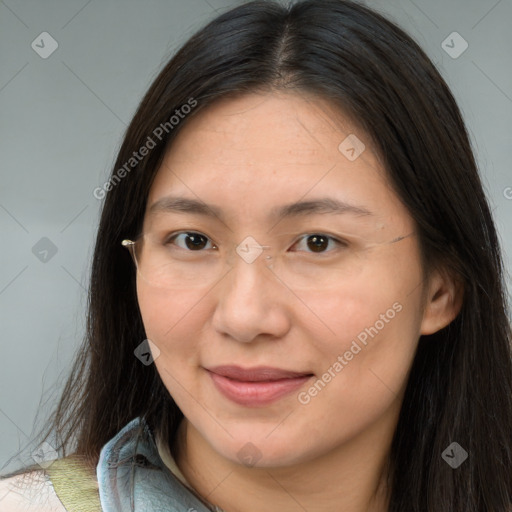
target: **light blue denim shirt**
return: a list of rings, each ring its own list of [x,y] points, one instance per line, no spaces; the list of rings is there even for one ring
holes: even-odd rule
[[[142,418],[135,418],[124,427],[108,442],[102,448],[96,470],[101,504],[103,512],[141,512],[145,511],[160,512],[206,512],[210,511],[169,469],[161,459],[152,432]]]

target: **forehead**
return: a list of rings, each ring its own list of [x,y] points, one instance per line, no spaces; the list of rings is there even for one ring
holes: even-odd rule
[[[310,196],[336,193],[338,199],[350,203],[370,203],[384,215],[406,213],[397,211],[397,198],[390,188],[383,168],[368,136],[325,100],[295,93],[268,93],[264,94],[250,94],[218,101],[188,120],[171,145],[155,178],[148,199],[148,208],[156,201],[168,195],[180,195],[221,205],[235,215],[259,215],[258,211],[266,210]],[[364,149],[356,159],[349,159],[343,151],[354,137],[364,145]]]
[[[327,159],[338,158],[338,145],[348,136],[353,134],[363,141],[366,147],[364,158],[368,164],[376,168],[380,167],[372,142],[364,132],[325,99],[299,93],[274,92],[261,94],[253,93],[231,98],[226,98],[218,101],[193,117],[180,132],[170,148],[170,160],[175,163],[181,160],[198,160],[205,156],[221,163],[246,164],[256,159],[261,162],[272,159],[276,162],[297,165],[317,164],[321,157],[321,165]]]

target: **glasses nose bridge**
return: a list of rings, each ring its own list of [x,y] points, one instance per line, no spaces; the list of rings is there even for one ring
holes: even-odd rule
[[[260,245],[252,236],[248,236],[239,244],[235,248],[231,255],[233,257],[240,258],[247,264],[252,264],[262,259],[267,264],[273,262],[275,249],[269,245]]]
[[[256,244],[240,247],[240,244],[232,248],[224,261],[225,268],[230,270],[231,278],[229,279],[228,290],[236,296],[240,293],[245,296],[249,290],[254,293],[255,287],[263,286],[262,291],[264,297],[268,293],[275,293],[267,291],[263,292],[263,290],[268,284],[267,279],[272,280],[278,267],[274,265],[279,257],[277,253],[277,248],[273,246]]]

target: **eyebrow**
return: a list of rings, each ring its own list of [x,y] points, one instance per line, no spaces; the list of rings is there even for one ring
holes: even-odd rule
[[[362,206],[350,204],[331,197],[324,197],[307,201],[300,201],[280,206],[275,207],[269,212],[269,217],[279,220],[287,218],[303,216],[313,214],[352,214],[358,216],[372,216],[376,214]],[[172,213],[186,213],[211,217],[215,216],[224,221],[224,214],[221,208],[214,205],[210,205],[194,199],[181,197],[166,196],[153,203],[149,208],[149,215],[163,212]]]

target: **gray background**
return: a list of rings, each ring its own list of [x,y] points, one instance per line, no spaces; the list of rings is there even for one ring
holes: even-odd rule
[[[94,0],[0,0],[0,222],[1,232],[0,299],[1,338],[0,379],[0,468],[4,471],[18,464],[10,460],[46,419],[61,390],[73,356],[83,336],[87,286],[94,239],[101,203],[92,192],[106,181],[126,127],[146,89],[167,60],[182,42],[213,16],[243,2],[224,0],[152,0],[148,1]],[[400,25],[424,48],[448,82],[464,114],[503,245],[508,271],[512,268],[512,152],[511,130],[512,112],[512,0],[373,0],[364,2]],[[441,44],[455,30],[469,43],[467,50],[454,60]],[[46,31],[59,43],[56,51],[44,60],[30,45]],[[37,253],[50,245],[58,252]],[[453,50],[461,49],[460,41],[455,40]]]

